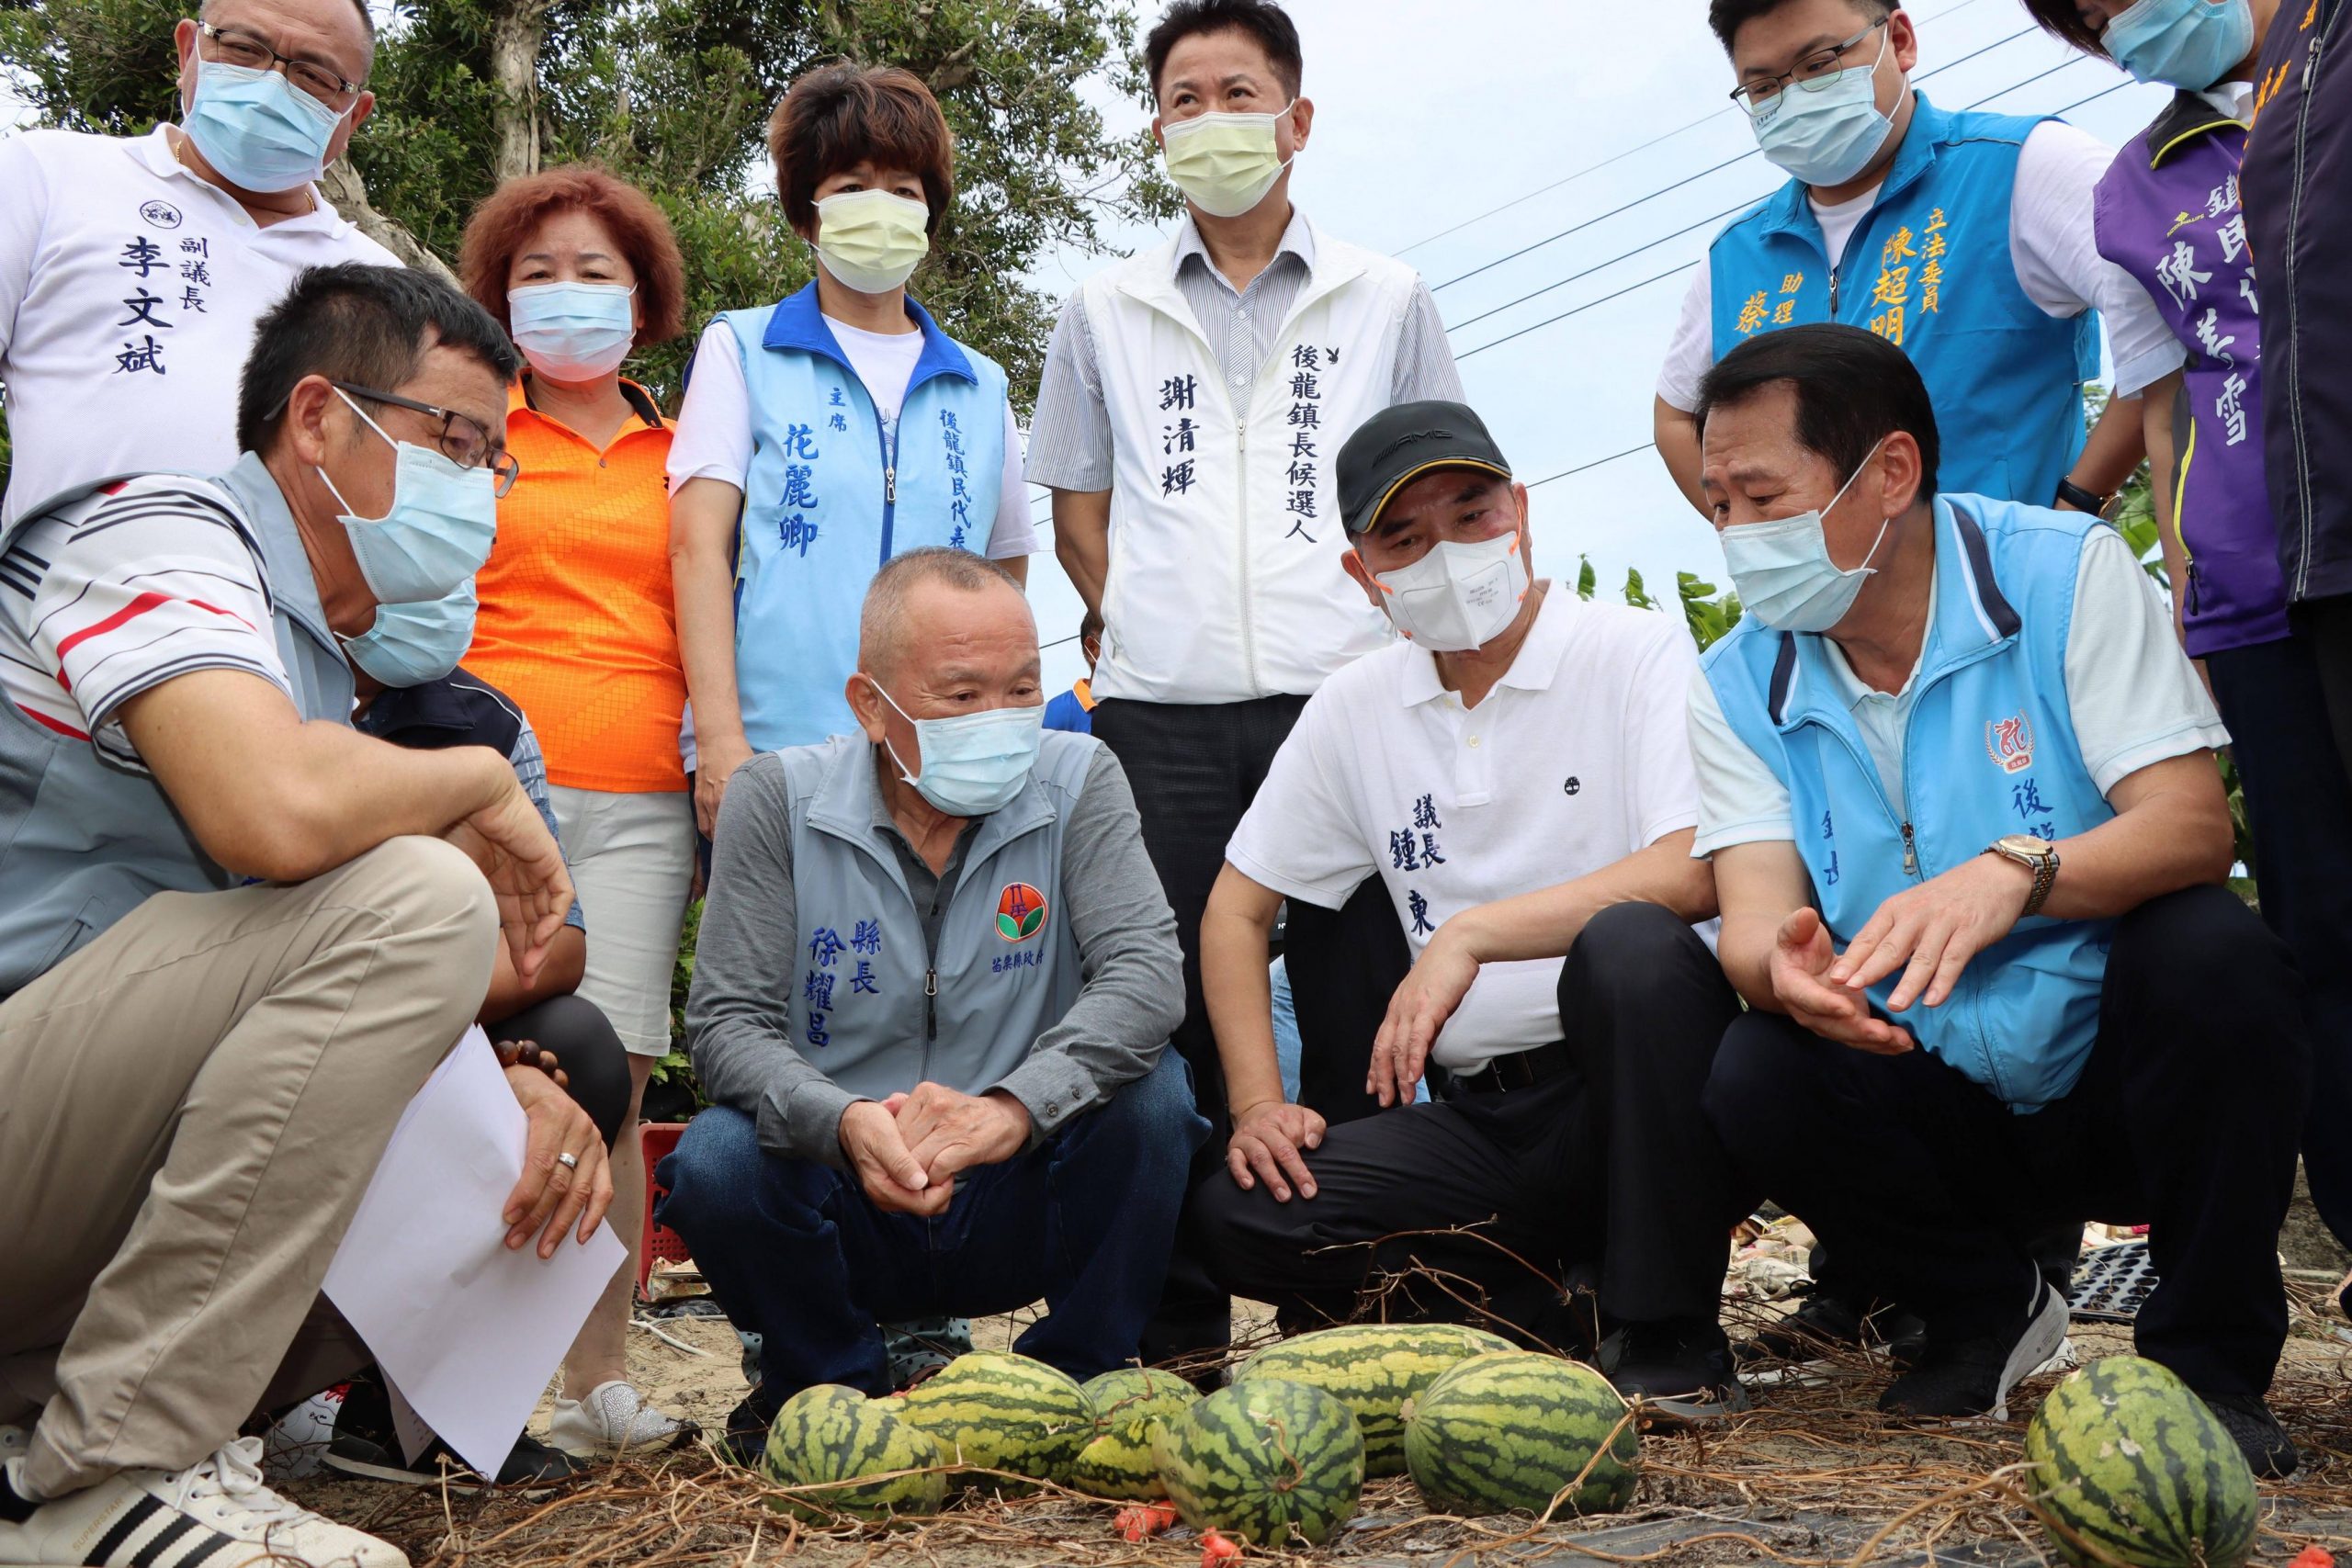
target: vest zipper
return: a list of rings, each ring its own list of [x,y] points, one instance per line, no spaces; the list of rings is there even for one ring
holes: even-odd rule
[[[1907,819],[1901,824],[1900,829],[1905,848],[1904,868],[1905,875],[1916,876],[1919,874],[1914,827]]]
[[[2297,243],[2301,236],[2301,214],[2304,191],[2309,120],[2312,102],[2312,86],[2315,80],[2326,33],[2324,28],[2313,36],[2309,49],[2298,107],[2293,186],[2290,197],[2285,260],[2289,350],[2288,384],[2299,493],[2301,548],[2298,555],[2293,597],[2299,600],[2306,595],[2315,522],[2301,390],[2299,289],[2297,280]]]
[[[876,407],[877,442],[885,467],[885,503],[882,520],[880,549],[880,562],[886,565],[892,556],[895,504],[895,463],[899,427],[903,423],[905,409],[902,403],[900,421],[886,433]]]
[[[936,1041],[936,999],[938,988],[934,953],[931,960],[932,966],[927,968],[925,979],[926,1016],[926,1039],[932,1041]]]
[[[1238,570],[1240,609],[1240,632],[1245,671],[1252,696],[1260,694],[1261,683],[1255,659],[1250,589],[1249,496],[1250,488],[1247,452],[1248,410],[1237,410],[1237,493],[1238,511]],[[1250,387],[1254,395],[1254,378]]]

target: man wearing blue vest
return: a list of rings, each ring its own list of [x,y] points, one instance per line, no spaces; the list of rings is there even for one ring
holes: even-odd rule
[[[2282,944],[2226,886],[2233,834],[2212,750],[2228,739],[2150,581],[2120,535],[2093,517],[1938,490],[1939,429],[1919,372],[1899,350],[1862,330],[1826,323],[1765,336],[1727,355],[1702,385],[1703,480],[1747,619],[1707,654],[1690,705],[1702,805],[1696,852],[1713,856],[1723,916],[1720,959],[1751,1009],[1727,1032],[1705,1094],[1705,1111],[1746,1178],[1925,1317],[1925,1342],[1879,1406],[1914,1419],[2004,1417],[2009,1388],[2059,1348],[2068,1309],[2034,1264],[2030,1240],[2057,1219],[2148,1223],[2160,1284],[2136,1319],[2137,1348],[2177,1372],[2211,1406],[2262,1474],[2291,1471],[2296,1450],[2263,1403],[2288,1324],[2274,1242],[2290,1194],[2311,1056],[2299,979]]]
[[[1921,47],[1910,16],[1886,0],[1712,0],[1708,18],[1735,67],[1734,100],[1747,115],[1765,158],[1792,177],[1781,189],[1723,230],[1697,271],[1657,393],[1657,446],[1680,491],[1704,513],[1695,407],[1706,369],[1744,341],[1801,322],[1838,321],[1866,328],[1902,348],[1917,362],[1934,399],[1953,489],[2034,504],[2098,510],[2140,461],[2138,393],[2183,361],[2179,347],[2130,276],[2099,255],[2093,229],[2092,195],[2113,153],[2095,138],[2054,119],[1945,110],[1910,86]],[[2106,317],[2115,362],[2114,412],[2086,448],[2081,387],[2099,370],[2097,311]]]
[[[864,734],[757,756],[741,769],[726,795],[687,1014],[689,1047],[713,1103],[659,1168],[669,1193],[659,1217],[685,1239],[731,1321],[763,1338],[760,1382],[727,1424],[734,1450],[753,1455],[782,1402],[818,1382],[889,1393],[883,1321],[1003,1313],[1044,1298],[1050,1310],[1014,1347],[1082,1379],[1128,1362],[1159,1295],[1193,1153],[1206,1134],[1182,1056],[1165,1048],[1184,1005],[1173,919],[1141,842],[1135,804],[1116,759],[1093,738],[1041,729],[1044,701],[1035,619],[1011,575],[969,551],[932,547],[896,556],[878,571],[863,604],[858,666],[845,694]]]
[[[410,752],[351,729],[355,676],[345,656],[388,641],[379,606],[441,597],[472,574],[492,543],[513,345],[480,307],[417,271],[347,265],[307,272],[258,322],[235,407],[241,461],[217,479],[158,472],[91,484],[30,506],[0,531],[0,1562],[28,1565],[249,1560],[401,1568],[399,1550],[295,1506],[260,1484],[260,1439],[236,1437],[250,1414],[315,1393],[363,1361],[345,1325],[313,1307],[332,1259],[404,1106],[476,1017],[503,941],[518,978],[535,979],[572,897],[559,850],[504,756],[481,746]],[[545,1072],[517,1061],[505,1076],[531,1126],[525,1176],[503,1210],[509,1247],[588,1239],[612,1196],[603,1142],[589,1117]]]

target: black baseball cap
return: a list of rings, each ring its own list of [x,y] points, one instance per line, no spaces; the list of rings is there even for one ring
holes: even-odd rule
[[[1439,400],[1391,405],[1366,420],[1342,446],[1336,464],[1340,503],[1344,527],[1351,536],[1369,531],[1384,507],[1402,487],[1424,474],[1442,468],[1466,468],[1510,479],[1512,472],[1480,418],[1464,404]]]

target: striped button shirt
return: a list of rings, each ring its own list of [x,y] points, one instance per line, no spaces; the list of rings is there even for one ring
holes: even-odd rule
[[[1214,265],[1192,217],[1183,218],[1177,240],[1175,283],[1213,350],[1237,402],[1280,345],[1275,342],[1312,270],[1316,254],[1311,228],[1295,208],[1273,261],[1239,291]],[[1025,464],[1025,478],[1032,483],[1077,491],[1102,491],[1112,485],[1114,436],[1102,392],[1095,345],[1080,295],[1074,294],[1060,313],[1041,381]],[[1393,401],[1463,399],[1461,383],[1434,300],[1425,283],[1418,287],[1401,324],[1392,389]]]

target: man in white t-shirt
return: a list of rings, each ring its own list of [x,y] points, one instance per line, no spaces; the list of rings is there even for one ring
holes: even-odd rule
[[[2069,1311],[2036,1263],[2035,1237],[2086,1218],[2149,1224],[2159,1285],[2134,1323],[2139,1352],[2171,1368],[2212,1407],[2260,1472],[2291,1471],[2296,1450],[2262,1403],[2288,1325],[2274,1243],[2292,1184],[2312,1057],[2299,979],[2283,945],[2227,886],[2233,831],[2213,751],[2229,738],[2174,636],[2168,612],[2122,539],[2098,519],[1940,490],[1938,420],[1917,367],[1876,335],[1818,323],[1765,336],[1728,355],[1702,385],[1705,485],[1746,620],[1708,651],[1690,704],[1702,798],[1695,852],[1713,857],[1723,914],[1721,961],[1751,1009],[1730,1027],[1705,1092],[1706,1115],[1747,1181],[1802,1218],[1847,1266],[1922,1315],[1925,1338],[1879,1408],[1917,1420],[2004,1418],[2009,1388],[2059,1348]]]
[[[1738,79],[1733,97],[1748,114],[1764,156],[1791,176],[1786,186],[1721,231],[1695,276],[1657,389],[1657,446],[1680,491],[1703,513],[1695,409],[1700,378],[1738,342],[1799,322],[1836,320],[1868,328],[1905,349],[1918,364],[1937,404],[1953,489],[2039,504],[2098,510],[2142,458],[2137,396],[2183,362],[2181,348],[2132,278],[2098,254],[2092,195],[2114,152],[2086,133],[2055,119],[1942,109],[1909,84],[1921,50],[1912,17],[1887,0],[1712,0],[1708,16]],[[2105,318],[2116,369],[2111,413],[2086,446],[2079,386],[2098,372],[2098,319]]]
[[[1528,499],[1475,413],[1458,403],[1420,401],[1375,413],[1339,453],[1347,571],[1405,639],[1339,671],[1308,702],[1233,838],[1202,925],[1204,987],[1233,1111],[1226,1171],[1204,1178],[1193,1197],[1198,1251],[1225,1289],[1281,1305],[1292,1319],[1348,1316],[1374,1271],[1441,1270],[1451,1283],[1407,1280],[1412,1309],[1437,1316],[1486,1315],[1541,1342],[1574,1340],[1556,1280],[1568,1269],[1598,1265],[1600,1310],[1616,1330],[1603,1358],[1621,1389],[1696,1416],[1740,1403],[1716,1313],[1728,1228],[1746,1212],[1724,1159],[1698,1125],[1697,1095],[1737,1002],[1692,923],[1713,915],[1712,880],[1689,862],[1697,790],[1677,711],[1696,667],[1693,642],[1679,619],[1579,599],[1529,572]],[[1376,875],[1417,961],[1371,1047],[1371,1090],[1386,1110],[1338,1125],[1283,1097],[1270,1019],[1265,942],[1281,901],[1334,909]],[[1458,1298],[1465,1280],[1488,1298],[1476,1307]],[[1426,1069],[1433,1102],[1409,1104]]]
[[[258,320],[303,268],[345,262],[399,265],[326,203],[314,183],[371,111],[372,24],[364,0],[209,0],[198,17],[175,24],[182,120],[136,139],[36,129],[0,141],[0,371],[13,449],[0,520],[11,519],[71,485],[129,471],[219,472],[238,457],[232,416],[236,383]]]

